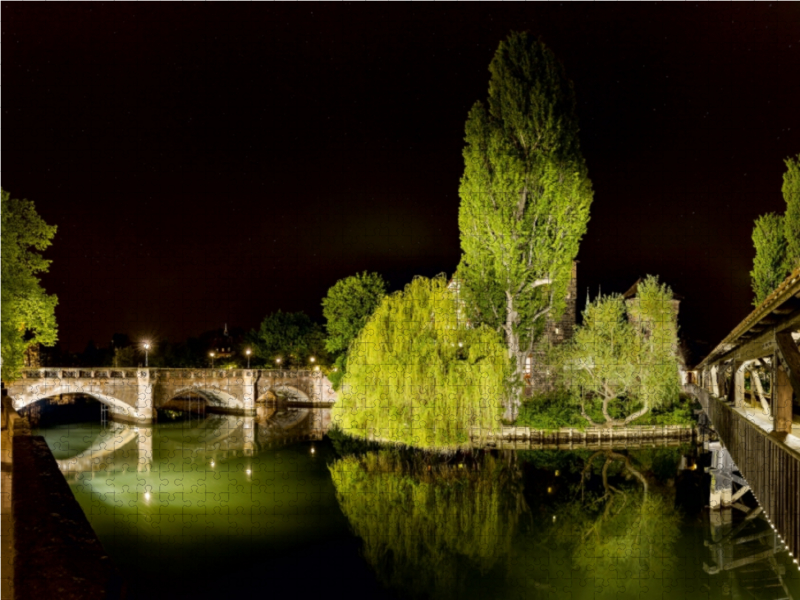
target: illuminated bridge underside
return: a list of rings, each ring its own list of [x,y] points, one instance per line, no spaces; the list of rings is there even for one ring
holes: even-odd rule
[[[94,398],[107,405],[113,419],[141,423],[153,422],[156,410],[175,398],[199,395],[208,405],[224,412],[247,415],[255,414],[256,404],[270,397],[304,403],[330,405],[337,399],[327,378],[318,371],[188,369],[81,369],[45,368],[23,370],[21,378],[8,384],[8,393],[16,411],[40,400],[65,394],[83,394]]]

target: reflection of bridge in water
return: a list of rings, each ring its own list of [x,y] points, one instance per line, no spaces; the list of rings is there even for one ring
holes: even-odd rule
[[[731,595],[735,598],[744,596],[766,600],[792,600],[796,597],[790,589],[793,573],[787,578],[786,568],[782,562],[787,562],[788,549],[765,516],[761,506],[751,509],[742,505],[735,506],[745,513],[743,521],[733,526],[731,511],[710,511],[710,538],[704,541],[709,550],[710,560],[703,563],[703,569],[708,574],[721,577],[726,580],[720,584],[724,595]]]
[[[322,439],[330,424],[330,408],[310,408],[280,404],[273,404],[258,407],[256,416],[212,415],[202,419],[156,427],[137,426],[125,423],[111,422],[100,432],[87,449],[72,457],[57,460],[58,466],[68,481],[74,481],[83,474],[114,470],[126,470],[150,471],[155,452],[180,452],[183,461],[189,464],[206,461],[210,456],[218,460],[240,456],[250,456],[265,449],[276,448],[300,441]]]

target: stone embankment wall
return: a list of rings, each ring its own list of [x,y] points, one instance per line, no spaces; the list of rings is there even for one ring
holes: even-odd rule
[[[66,600],[112,600],[124,598],[126,589],[120,574],[105,551],[68,485],[43,437],[31,436],[26,420],[19,417],[8,398],[2,400],[3,516],[4,530],[10,522],[12,529],[9,538],[3,533],[3,597],[18,600],[37,600],[55,598]]]

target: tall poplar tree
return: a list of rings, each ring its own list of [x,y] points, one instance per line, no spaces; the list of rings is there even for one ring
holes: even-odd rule
[[[787,266],[786,253],[787,242],[784,233],[784,217],[773,213],[767,213],[756,219],[752,237],[756,252],[751,273],[751,284],[755,297],[753,301],[753,306],[758,306],[785,278],[788,270]]]
[[[787,205],[784,221],[784,234],[786,241],[786,266],[788,271],[800,267],[800,154],[793,158],[789,157],[785,162],[787,170],[783,178],[782,192]]]
[[[471,321],[484,323],[503,332],[517,381],[521,380],[527,357],[543,331],[546,317],[558,318],[565,308],[565,297],[579,243],[586,230],[593,193],[579,145],[575,93],[562,65],[542,42],[525,33],[512,33],[499,47],[491,63],[488,103],[476,102],[469,114],[466,126],[465,168],[459,191],[461,199],[459,216],[462,256],[456,275]],[[505,419],[515,419],[520,402],[518,392],[505,406]]]
[[[788,158],[785,162],[787,169],[783,177],[782,193],[787,206],[785,215],[770,213],[761,216],[756,220],[752,236],[756,252],[751,273],[751,283],[755,296],[753,303],[757,307],[787,277],[790,272],[800,266],[800,155]]]

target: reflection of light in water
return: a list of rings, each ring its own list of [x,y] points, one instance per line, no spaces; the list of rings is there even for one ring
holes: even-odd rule
[[[555,475],[557,478],[560,474],[560,471],[558,470],[555,471]]]
[[[547,489],[547,493],[552,493],[553,488],[552,487],[548,487]]]
[[[552,520],[554,522],[556,522],[557,517],[555,516],[557,515],[553,515]]]
[[[315,448],[312,446],[310,451],[312,455],[313,454],[315,453]]]

